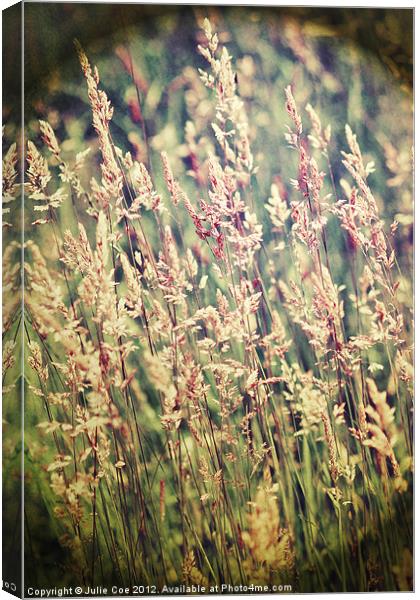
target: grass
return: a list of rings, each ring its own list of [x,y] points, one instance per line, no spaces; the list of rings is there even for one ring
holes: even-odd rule
[[[276,153],[265,154],[260,122],[254,126],[250,99],[269,78],[248,54],[235,63],[210,21],[205,19],[198,37],[199,71],[186,70],[188,118],[175,126],[185,131],[183,143],[165,145],[165,134],[149,138],[150,120],[142,117],[143,98],[130,56],[123,54],[133,77],[131,113],[137,137],[129,130],[129,152],[103,83],[78,41],[75,48],[87,86],[95,138],[82,141],[76,120],[69,125],[76,139],[62,140],[47,119],[38,121],[39,138],[27,142],[25,192],[34,234],[26,237],[24,334],[27,342],[25,467],[27,507],[27,556],[43,563],[37,574],[28,573],[28,584],[44,585],[60,575],[60,583],[87,585],[203,585],[291,585],[294,592],[408,590],[412,585],[412,371],[410,195],[410,175],[387,135],[375,132],[386,157],[379,156],[379,173],[359,142],[370,135],[364,122],[342,123],[339,138],[299,87],[300,78],[278,90],[270,110],[281,111],[283,130]],[[17,196],[15,147],[6,156],[6,198]],[[396,187],[405,200],[396,219],[376,186],[381,190]],[[312,67],[334,98],[334,78],[315,55]],[[3,312],[9,337],[14,337],[20,325],[14,305]],[[4,347],[6,378],[16,379],[12,342]],[[16,247],[11,246],[3,269],[13,283]],[[291,50],[303,41],[291,23],[287,31]]]

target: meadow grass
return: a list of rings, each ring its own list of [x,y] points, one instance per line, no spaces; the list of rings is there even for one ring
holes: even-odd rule
[[[281,157],[290,181],[278,177],[274,166],[269,196],[261,195],[259,164],[268,172],[275,161],[260,150],[257,161],[253,153],[254,131],[239,93],[235,63],[208,19],[203,20],[197,52],[204,60],[189,97],[190,119],[186,123],[182,154],[189,169],[179,172],[179,155],[162,150],[159,164],[140,119],[143,160],[116,145],[113,126],[114,111],[98,72],[77,40],[75,48],[86,84],[96,142],[69,153],[49,122],[39,120],[39,139],[27,143],[25,193],[32,226],[43,230],[42,237],[28,236],[25,243],[25,336],[27,344],[26,472],[28,497],[40,502],[59,570],[67,582],[88,585],[203,585],[240,584],[291,585],[294,592],[408,590],[412,585],[412,353],[410,239],[400,232],[398,219],[384,221],[373,183],[374,161],[366,158],[350,123],[342,123],[345,143],[340,150],[329,127],[310,103],[299,105],[297,85],[287,85],[275,101],[286,107]],[[16,376],[16,305],[3,309],[5,327],[12,339],[3,346],[3,369]],[[4,195],[11,201],[16,195],[17,148],[13,146],[4,158]],[[4,253],[4,271],[17,290],[16,244]],[[204,143],[200,101],[211,107],[211,145]],[[29,557],[36,559],[36,541],[29,510],[26,531]],[[40,581],[49,581],[49,573],[39,572]],[[244,78],[256,75],[249,64]]]

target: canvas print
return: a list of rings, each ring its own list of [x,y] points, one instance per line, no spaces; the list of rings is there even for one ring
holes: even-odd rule
[[[411,591],[413,582],[413,9],[371,8],[59,3],[29,2],[8,9],[3,16],[3,263],[3,589],[21,597],[133,596],[142,595]]]

